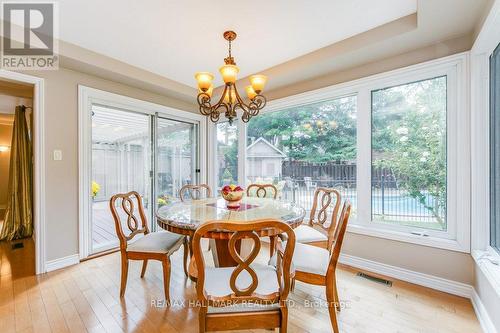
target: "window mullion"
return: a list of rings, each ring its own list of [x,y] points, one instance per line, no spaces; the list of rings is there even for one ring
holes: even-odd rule
[[[368,224],[371,220],[371,102],[370,91],[364,88],[359,91],[357,101],[357,210],[357,224]]]
[[[238,120],[238,183],[242,186],[246,185],[246,163],[247,129],[247,124],[243,122],[240,117]]]

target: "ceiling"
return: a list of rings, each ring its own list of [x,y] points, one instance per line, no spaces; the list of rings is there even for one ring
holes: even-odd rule
[[[292,0],[268,1],[264,0],[244,1],[223,0],[215,1],[201,1],[189,0],[179,1],[151,0],[146,2],[133,0],[96,0],[74,1],[60,1],[60,39],[193,87],[196,85],[193,75],[196,71],[209,71],[215,74],[223,63],[227,50],[226,41],[221,37],[224,30],[233,29],[239,34],[233,45],[233,55],[241,70],[239,78],[256,73],[408,15],[417,12],[417,0],[326,0],[318,1]]]
[[[233,28],[239,35],[233,45],[233,55],[240,68],[238,88],[248,84],[248,75],[261,72],[269,77],[265,95],[271,100],[292,95],[469,50],[485,16],[494,0],[318,0],[313,2],[302,0],[251,1],[151,0],[144,2],[133,0],[82,1],[62,0],[60,4],[60,54],[62,67],[87,73],[170,97],[178,109],[191,110],[196,106],[194,72],[207,71],[217,74],[227,52],[227,43],[222,37],[222,31]],[[222,84],[220,77],[216,74],[216,85]]]

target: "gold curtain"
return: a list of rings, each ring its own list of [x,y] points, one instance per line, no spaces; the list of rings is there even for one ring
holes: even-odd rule
[[[30,140],[30,136],[26,120],[26,106],[16,106],[11,147],[10,167],[9,174],[8,201],[2,229],[0,233],[0,240],[12,240],[31,236],[33,232],[32,203],[32,146]]]

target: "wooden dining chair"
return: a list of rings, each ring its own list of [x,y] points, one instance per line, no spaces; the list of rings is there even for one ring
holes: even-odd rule
[[[315,190],[313,202],[308,223],[301,225],[294,230],[296,237],[296,241],[300,243],[304,243],[328,249],[333,239],[333,234],[335,230],[337,223],[338,214],[341,202],[341,196],[338,190],[331,188],[326,188],[320,187]],[[329,217],[329,213],[331,213],[330,219]]]
[[[278,192],[277,188],[272,184],[250,184],[247,188],[247,189],[246,193],[248,197],[253,196],[261,198],[266,198],[268,197],[275,199],[277,198]],[[268,190],[270,195],[271,196],[268,196]],[[254,193],[252,192],[255,191]]]
[[[212,221],[202,225],[196,230],[193,239],[193,247],[195,260],[198,268],[198,279],[196,287],[198,302],[201,306],[199,312],[199,332],[230,330],[255,329],[269,329],[280,328],[280,332],[287,332],[288,309],[286,301],[290,290],[290,275],[291,261],[295,243],[295,236],[290,226],[278,220],[256,220],[254,221]],[[206,267],[200,243],[201,239],[209,236],[211,232],[223,230],[231,232],[228,244],[231,257],[239,264],[235,267]],[[276,266],[254,263],[261,247],[259,232],[263,230],[272,230],[279,233],[287,234],[288,240],[284,250],[277,251]],[[253,240],[253,247],[250,254],[244,259],[239,254],[237,248],[242,239]]]
[[[206,184],[201,184],[197,185],[185,185],[180,189],[179,194],[181,201],[185,202],[187,193],[189,195],[189,199],[193,200],[197,200],[205,198],[209,198],[212,196],[212,192],[210,186]],[[188,239],[190,254],[192,257],[192,243],[190,239]],[[208,245],[209,252],[211,248],[210,242]],[[205,195],[202,195],[202,192],[205,192]]]
[[[184,273],[188,275],[187,269],[188,249],[187,237],[169,232],[160,232],[150,233],[141,197],[137,192],[133,191],[127,193],[117,194],[111,197],[110,204],[111,213],[114,219],[116,231],[120,243],[121,261],[121,280],[120,297],[124,297],[127,281],[129,260],[143,260],[141,275],[142,279],[146,271],[148,260],[158,260],[162,262],[163,270],[163,277],[165,298],[168,305],[169,297],[169,288],[171,264],[170,261],[170,256],[184,244]],[[122,207],[119,213],[117,206]],[[137,204],[138,216],[135,209]],[[128,231],[123,230],[126,225]],[[133,239],[142,234],[142,237]],[[125,223],[121,222],[123,217]]]
[[[200,184],[198,185],[185,185],[180,189],[179,194],[181,200],[183,203],[186,199],[186,196],[192,200],[198,200],[204,198],[209,198],[212,196],[212,192],[210,187],[208,185],[204,184]],[[205,193],[204,197],[202,194],[203,190]]]
[[[292,289],[295,280],[301,281],[309,284],[326,286],[326,296],[331,323],[333,329],[335,333],[339,333],[336,311],[341,311],[338,294],[336,276],[336,269],[351,211],[351,203],[347,200],[343,206],[339,221],[332,237],[332,241],[327,249],[322,248],[308,244],[296,243],[295,250],[292,261],[294,269],[292,285]],[[270,263],[273,264],[273,258]]]
[[[267,198],[270,192],[270,198],[276,199],[278,192],[277,188],[272,184],[250,184],[247,188],[246,194],[248,198],[252,196],[260,198]],[[272,257],[275,251],[277,236],[270,236],[270,257]]]

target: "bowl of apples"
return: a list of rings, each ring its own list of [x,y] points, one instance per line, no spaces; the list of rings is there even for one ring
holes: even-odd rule
[[[222,188],[221,193],[222,197],[226,200],[226,207],[235,209],[240,207],[240,203],[242,198],[243,198],[244,193],[244,189],[241,187],[237,185],[231,184],[232,185],[227,185]]]

